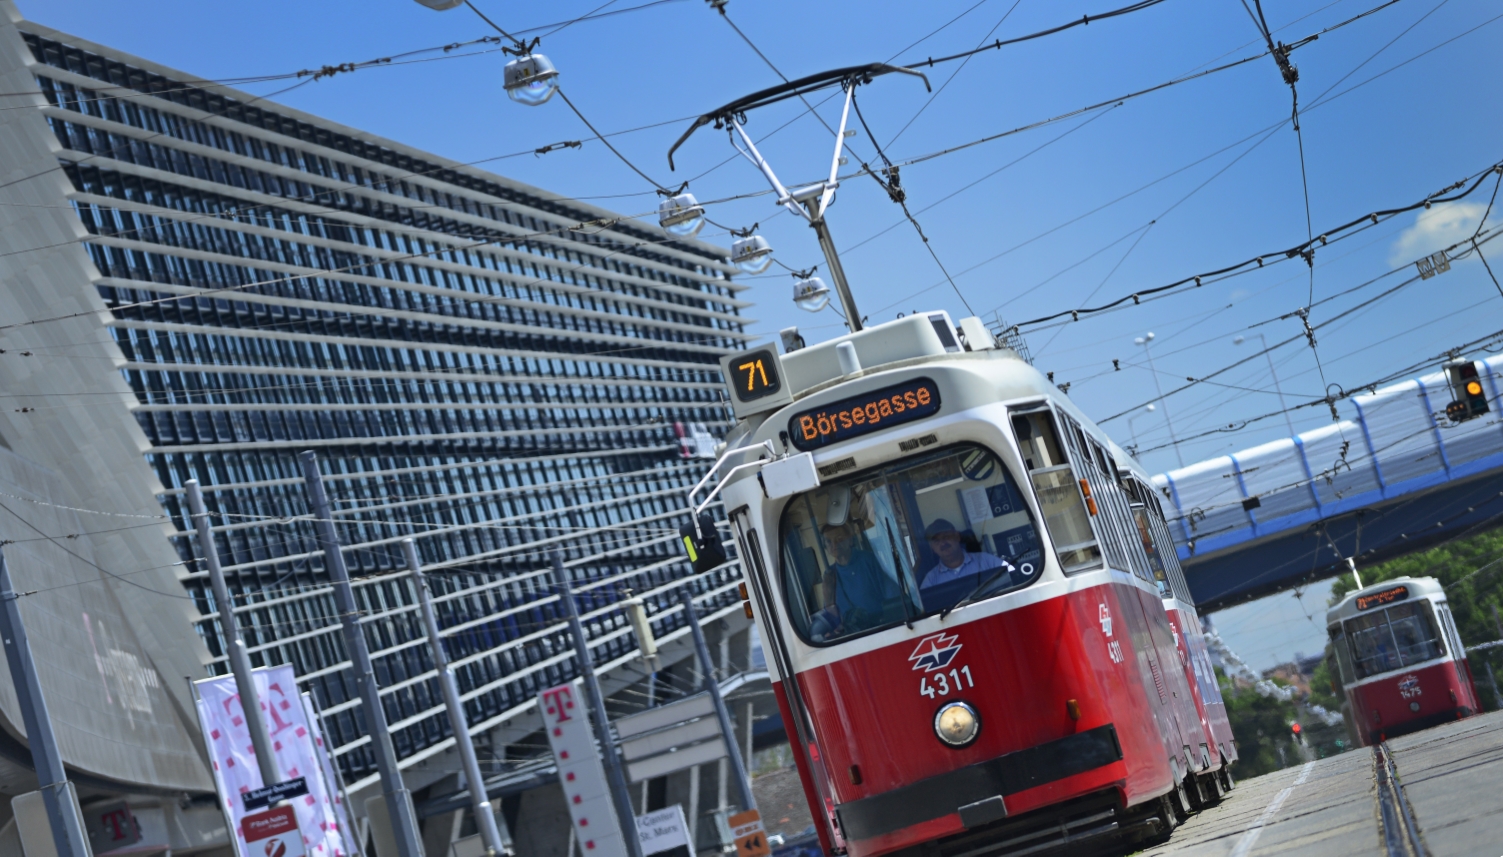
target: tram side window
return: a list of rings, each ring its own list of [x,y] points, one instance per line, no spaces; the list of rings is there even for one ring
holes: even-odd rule
[[[783,583],[790,623],[807,642],[823,644],[887,627],[1027,585],[1037,579],[1043,568],[1040,544],[1030,511],[1005,465],[988,449],[966,444],[902,460],[881,469],[830,482],[793,498],[783,512],[781,526]]]
[[[1057,416],[1066,426],[1067,438],[1075,438],[1075,445],[1070,452],[1077,465],[1077,476],[1085,477],[1091,489],[1096,508],[1097,532],[1108,563],[1111,567],[1133,573],[1145,581],[1151,580],[1145,559],[1130,549],[1132,544],[1130,533],[1135,529],[1125,500],[1118,490],[1114,463],[1102,447],[1069,414],[1061,413]]]
[[[1162,513],[1150,488],[1129,473],[1119,472],[1119,476],[1132,502],[1132,510],[1144,551],[1147,556],[1150,571],[1162,597],[1167,598],[1177,595],[1188,603],[1192,600],[1178,568],[1174,545],[1163,522]]]
[[[1134,504],[1132,511],[1142,545],[1148,560],[1150,570],[1162,598],[1170,598],[1174,596],[1163,560],[1154,542],[1146,508],[1143,504]]]
[[[1338,671],[1341,683],[1345,685],[1353,683],[1355,679],[1350,649],[1349,649],[1346,635],[1339,625],[1331,626],[1328,630],[1336,656]]]
[[[1066,574],[1099,567],[1101,563],[1101,552],[1076,481],[1076,477],[1064,454],[1051,412],[1045,408],[1012,415],[1012,424],[1048,530],[1055,545],[1056,552]]]
[[[1414,601],[1350,619],[1345,624],[1357,679],[1407,667],[1442,656],[1445,650],[1427,601]]]

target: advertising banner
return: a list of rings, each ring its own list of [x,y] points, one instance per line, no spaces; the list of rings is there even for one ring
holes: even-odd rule
[[[298,691],[292,665],[255,669],[254,678],[263,718],[273,746],[280,777],[284,780],[306,779],[307,793],[290,799],[307,857],[346,857],[355,853],[344,837],[351,830],[320,729],[309,703]],[[234,835],[239,857],[266,857],[264,842],[260,851],[248,850],[243,823],[248,815],[264,815],[260,810],[247,811],[243,795],[264,788],[233,676],[196,681],[199,717],[212,761],[217,790]]]
[[[626,847],[613,806],[600,755],[588,718],[580,683],[576,682],[545,689],[539,696],[539,705],[550,746],[558,766],[558,773],[579,844],[586,857],[626,857]]]

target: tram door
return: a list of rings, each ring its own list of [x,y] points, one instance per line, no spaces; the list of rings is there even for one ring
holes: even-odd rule
[[[743,575],[748,578],[756,612],[762,620],[758,623],[764,653],[775,665],[783,692],[782,711],[789,739],[797,759],[812,814],[818,823],[818,832],[826,853],[846,847],[836,822],[834,797],[818,746],[814,739],[813,724],[803,698],[780,622],[764,559],[763,545],[745,506],[729,514],[742,565]]]

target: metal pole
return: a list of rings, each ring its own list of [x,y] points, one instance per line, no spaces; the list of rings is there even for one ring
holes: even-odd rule
[[[22,714],[29,746],[44,805],[49,816],[55,846],[59,857],[90,857],[91,853],[77,813],[65,802],[70,801],[68,783],[19,608],[18,595],[14,590],[4,555],[0,549],[0,628],[12,682]]]
[[[604,704],[604,699],[594,668],[594,664],[569,581],[564,570],[561,554],[555,551],[552,556],[553,576],[559,587],[561,599],[565,607],[575,647],[578,666],[591,710],[593,724],[601,749],[607,780],[629,857],[644,857],[628,789],[611,733]]]
[[[190,511],[196,531],[198,546],[210,576],[212,589],[219,612],[220,625],[228,659],[264,786],[280,783],[280,776],[271,742],[261,714],[259,697],[255,687],[252,668],[220,563],[198,480],[191,479],[184,483]]]
[[[696,651],[703,675],[705,690],[710,694],[727,748],[743,810],[755,809],[756,805],[742,755],[730,720],[729,713],[714,675],[713,667],[690,589],[684,586],[680,591],[685,617],[690,627]]]
[[[415,581],[434,666],[439,675],[439,680],[470,794],[477,827],[490,857],[506,853],[477,759],[455,676],[447,660],[427,580],[422,572],[414,541],[410,538],[401,541],[407,564]]]
[[[1499,687],[1490,661],[1484,661],[1484,665],[1491,688],[1493,693],[1496,706],[1499,710],[1503,710],[1503,694],[1500,694]]]
[[[1145,354],[1149,363],[1160,405],[1163,409],[1168,430],[1177,460],[1182,469],[1185,465],[1172,424],[1172,420],[1164,396],[1159,378],[1151,356],[1151,343],[1153,336],[1151,332],[1142,338],[1141,343],[1145,349]]]
[[[376,759],[386,805],[401,857],[420,857],[423,853],[418,837],[418,826],[393,747],[356,604],[319,470],[317,455],[311,450],[300,454],[310,506],[314,514],[319,544],[325,555],[325,564],[340,617],[346,650],[352,662],[355,680],[362,702],[367,730]]]
[[[856,305],[837,252],[824,218],[813,210],[818,200],[810,200],[806,204],[812,215],[811,226],[815,231],[824,254],[836,290],[847,318],[847,326],[853,332],[860,332],[863,328],[862,319]]]

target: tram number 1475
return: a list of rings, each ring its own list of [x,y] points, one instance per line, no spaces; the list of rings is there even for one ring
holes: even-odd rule
[[[932,676],[922,676],[919,690],[920,694],[929,698],[944,697],[953,692],[959,692],[964,689],[974,686],[969,665],[950,669],[948,673],[940,672]],[[931,677],[934,683],[931,685]]]

